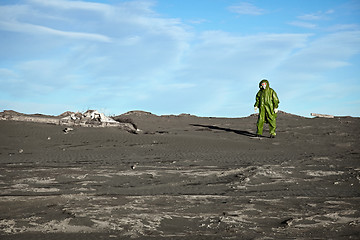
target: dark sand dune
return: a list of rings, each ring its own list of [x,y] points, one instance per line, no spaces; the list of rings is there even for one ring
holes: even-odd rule
[[[171,116],[158,116],[144,112],[131,112],[120,117],[131,119],[142,131],[136,135],[117,128],[90,128],[76,127],[66,135],[63,126],[28,122],[0,121],[0,239],[208,239],[360,239],[360,233],[360,140],[360,118],[336,117],[332,119],[316,118],[310,119],[284,113],[279,113],[277,138],[256,138],[254,133],[257,117],[253,115],[245,118],[201,118],[189,115]]]

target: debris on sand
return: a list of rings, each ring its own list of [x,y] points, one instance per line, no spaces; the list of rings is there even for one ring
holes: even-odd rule
[[[63,130],[65,133],[65,134],[70,133],[68,132],[75,130],[72,128],[68,127]]]
[[[35,114],[31,115],[19,113],[14,111],[4,110],[6,111],[0,112],[0,120],[8,120],[26,122],[34,122],[51,124],[60,125],[71,126],[94,127],[117,127],[125,130],[131,133],[137,134],[135,133],[141,132],[133,122],[122,122],[107,116],[103,113],[101,113],[96,110],[89,110],[83,113],[79,112],[72,112],[68,111],[63,113],[58,116],[51,116],[39,114]]]
[[[61,118],[60,123],[62,125],[84,126],[87,127],[118,127],[135,134],[140,131],[135,124],[134,124],[130,122],[122,122],[107,116],[103,113],[101,113],[96,110],[89,110],[82,114],[78,112],[79,113],[67,113],[71,115]]]
[[[294,220],[293,218],[288,218],[290,219],[287,219],[281,222],[281,224],[287,227],[292,225],[292,224]]]
[[[60,120],[61,124],[65,125],[70,124],[86,126],[87,125],[102,125],[106,126],[109,125],[109,126],[113,124],[117,126],[118,122],[111,118],[104,115],[106,114],[102,113],[101,113],[96,110],[89,110],[82,114],[78,112],[77,113],[73,113],[67,112],[67,116],[63,117]],[[65,113],[61,115],[63,116],[66,114]]]
[[[332,115],[323,114],[311,113],[311,116],[323,118],[334,118],[334,116]]]

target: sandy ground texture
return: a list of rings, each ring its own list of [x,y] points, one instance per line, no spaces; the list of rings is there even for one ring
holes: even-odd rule
[[[142,131],[135,135],[118,128],[94,128],[74,127],[73,131],[65,133],[63,126],[28,122],[0,121],[0,239],[224,239],[360,239],[360,119],[348,117],[322,118],[306,118],[284,113],[279,113],[276,139],[254,137],[257,116],[253,115],[245,118],[201,118],[189,115],[169,116],[158,116],[148,113],[135,111],[122,116],[132,120]],[[264,135],[269,136],[266,127]]]

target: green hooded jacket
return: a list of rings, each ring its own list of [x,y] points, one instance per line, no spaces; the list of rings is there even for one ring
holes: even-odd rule
[[[259,83],[259,87],[260,89],[257,94],[256,97],[256,102],[254,106],[254,107],[258,107],[259,111],[259,117],[263,117],[266,123],[269,123],[276,120],[277,115],[273,109],[278,108],[279,102],[279,100],[277,96],[277,93],[272,89],[270,87],[268,80],[264,79]],[[266,85],[266,89],[262,89],[262,82],[266,82],[267,86]]]

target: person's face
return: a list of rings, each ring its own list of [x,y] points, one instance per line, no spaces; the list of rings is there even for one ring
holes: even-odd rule
[[[263,89],[266,89],[267,85],[266,82],[265,82],[261,84]]]

